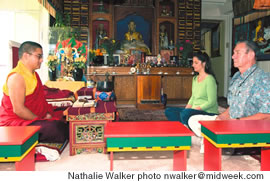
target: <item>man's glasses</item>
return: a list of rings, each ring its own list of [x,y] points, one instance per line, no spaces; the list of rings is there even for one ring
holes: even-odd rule
[[[41,54],[35,55],[37,54],[28,53],[29,55],[33,55],[37,57],[38,59],[42,59],[43,58],[43,54]]]

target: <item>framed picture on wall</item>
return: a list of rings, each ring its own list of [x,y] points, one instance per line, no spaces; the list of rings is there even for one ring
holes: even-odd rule
[[[168,65],[169,63],[170,65],[170,56],[173,56],[173,52],[174,54],[173,50],[161,50],[160,52],[162,59],[164,59]]]
[[[149,63],[152,64],[150,63],[156,64],[157,62],[157,56],[150,55],[146,55],[145,58],[145,63]]]
[[[126,54],[122,53],[120,53],[120,65],[128,64],[127,63],[127,59]]]
[[[249,40],[256,42],[256,43],[260,49],[260,50],[257,55],[257,61],[266,61],[270,59],[270,16],[266,16],[249,22],[244,24],[240,24],[234,27],[234,42],[233,46],[235,46],[236,45],[238,41]]]
[[[114,59],[114,63],[115,65],[119,65],[121,62],[120,63],[121,58],[120,60],[120,54],[113,54]],[[104,58],[104,64],[107,65],[108,65],[108,54],[103,54]]]
[[[216,57],[220,56],[220,30],[219,23],[217,26],[212,29],[211,34],[211,57]]]
[[[130,55],[133,55],[135,59],[135,62],[133,63],[143,63],[142,60],[142,51],[137,49],[130,49]]]

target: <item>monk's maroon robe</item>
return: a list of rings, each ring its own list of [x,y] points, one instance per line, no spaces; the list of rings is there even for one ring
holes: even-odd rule
[[[35,121],[36,120],[43,120],[47,113],[49,113],[54,116],[54,115],[52,106],[47,103],[45,97],[42,83],[37,73],[35,73],[37,78],[37,84],[36,88],[33,93],[25,97],[25,106],[36,115],[38,116],[36,119],[32,120],[25,120],[17,116],[13,111],[13,107],[11,102],[10,97],[4,94],[3,96],[1,105],[0,110],[0,126],[23,126],[28,125]],[[56,118],[54,117],[54,121]]]

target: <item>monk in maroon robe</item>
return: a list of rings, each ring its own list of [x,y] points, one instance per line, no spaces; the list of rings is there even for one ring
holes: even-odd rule
[[[43,53],[41,45],[37,43],[28,41],[22,44],[19,49],[19,57],[20,59],[17,66],[10,72],[6,80],[6,82],[3,88],[3,93],[4,93],[0,109],[0,126],[23,126],[34,125],[41,126],[39,138],[39,142],[54,142],[61,143],[68,139],[68,124],[63,120],[61,116],[57,116],[53,110],[52,106],[47,103],[45,97],[43,87],[40,78],[35,70],[40,68],[41,64],[43,61]]]

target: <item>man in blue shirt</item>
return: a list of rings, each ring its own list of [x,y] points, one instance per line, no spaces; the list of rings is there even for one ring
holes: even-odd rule
[[[201,126],[198,120],[231,120],[235,119],[248,120],[270,120],[270,73],[266,73],[256,65],[256,54],[259,50],[257,46],[254,42],[250,41],[242,41],[237,43],[232,57],[234,65],[234,67],[238,68],[239,70],[232,78],[229,88],[227,98],[229,107],[222,113],[217,116],[210,116],[196,115],[191,117],[188,122],[189,126],[194,132],[197,136],[201,137]]]
[[[256,65],[256,53],[258,49],[255,43],[251,41],[241,41],[243,42],[238,42],[234,50],[234,53],[232,57],[234,62],[234,66],[240,70],[233,77],[231,81],[227,96],[229,108],[224,112],[219,115],[216,119],[219,120],[240,119],[253,120],[263,119],[270,120],[270,74],[265,72]]]

